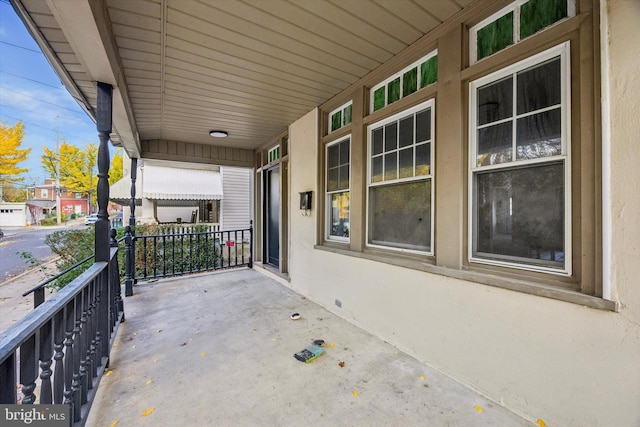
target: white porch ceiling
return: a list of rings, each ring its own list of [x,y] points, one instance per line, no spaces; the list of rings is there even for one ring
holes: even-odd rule
[[[141,157],[141,141],[159,140],[221,146],[252,150],[285,130],[289,124],[342,91],[470,4],[474,0],[132,0],[11,0],[69,90],[90,115],[94,116],[96,103],[95,81],[102,81],[114,85],[114,141],[123,145],[132,157]],[[229,131],[229,138],[216,141],[207,134],[212,128]]]

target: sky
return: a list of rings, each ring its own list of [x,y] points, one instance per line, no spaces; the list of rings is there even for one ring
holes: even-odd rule
[[[12,7],[7,0],[0,0],[0,122],[12,127],[18,120],[23,121],[25,134],[20,148],[32,148],[29,158],[18,166],[30,168],[28,172],[22,175],[25,179],[22,184],[27,185],[43,183],[48,174],[41,168],[41,157],[44,153],[43,147],[47,147],[55,151],[57,141],[63,141],[81,148],[90,143],[100,145],[95,124],[66,90],[41,51]]]

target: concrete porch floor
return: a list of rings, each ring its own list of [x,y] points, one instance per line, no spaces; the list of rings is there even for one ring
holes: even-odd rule
[[[126,322],[121,324],[111,356],[110,370],[103,377],[87,426],[300,426],[304,425],[333,426],[536,426],[529,422],[295,293],[258,271],[245,269],[140,284],[134,288],[135,295],[125,299]],[[297,361],[292,354],[310,344],[315,339],[326,340],[325,354],[308,364]],[[298,311],[302,317],[294,322],[289,316]]]

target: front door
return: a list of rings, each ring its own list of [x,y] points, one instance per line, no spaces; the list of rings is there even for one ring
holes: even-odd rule
[[[280,166],[267,170],[265,180],[265,256],[264,258],[268,264],[279,268],[279,254],[280,250],[279,243],[279,221],[280,199]]]

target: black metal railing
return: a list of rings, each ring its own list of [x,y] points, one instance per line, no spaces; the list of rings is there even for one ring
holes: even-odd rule
[[[95,252],[93,254],[67,268],[63,271],[44,280],[34,287],[23,293],[22,296],[25,297],[32,293],[34,297],[34,309],[45,301],[45,289],[48,285],[62,277],[68,273],[75,270],[84,264],[94,259],[95,257]],[[117,240],[115,239],[116,235],[116,229],[110,229],[110,240],[111,238],[110,246],[114,247],[118,246],[124,240],[124,236]]]
[[[253,225],[251,221],[249,228],[243,229],[220,231],[215,230],[201,231],[179,229],[178,232],[135,236],[131,227],[127,227],[124,240],[127,256],[125,273],[126,291],[126,296],[133,295],[132,284],[139,280],[162,278],[246,266],[252,269],[253,263]]]
[[[79,276],[38,306],[18,323],[0,334],[0,403],[5,404],[70,404],[75,425],[84,425],[108,359],[119,324],[124,320],[124,309],[121,294],[118,267],[117,247],[111,247],[108,261],[96,262]],[[21,388],[22,397],[18,397],[17,389]],[[35,396],[38,388],[41,396]]]

